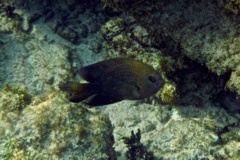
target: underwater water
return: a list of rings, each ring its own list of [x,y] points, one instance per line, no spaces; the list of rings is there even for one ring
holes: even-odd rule
[[[106,160],[187,160],[191,159],[212,160],[240,160],[240,21],[238,12],[240,7],[236,1],[227,2],[218,0],[201,1],[194,1],[182,0],[178,1],[106,0],[79,1],[75,0],[32,0],[0,0],[0,160],[7,160]],[[70,93],[63,92],[68,86],[61,90],[61,84],[88,83],[84,80],[94,83],[101,82],[103,96],[98,97],[98,105],[92,106],[85,102],[73,103],[69,98],[74,94],[78,95],[80,89],[73,85]],[[79,69],[98,62],[104,62],[108,59],[118,57],[130,58],[139,61],[141,67],[134,65],[135,61],[125,64],[120,63],[120,68],[116,67],[118,63],[103,63],[92,68],[88,68],[84,74]],[[108,98],[114,95],[120,96],[112,101]],[[139,80],[143,79],[147,81],[147,85]],[[95,88],[86,88],[89,92]],[[110,71],[105,73],[105,67]],[[122,82],[127,83],[123,88]]]

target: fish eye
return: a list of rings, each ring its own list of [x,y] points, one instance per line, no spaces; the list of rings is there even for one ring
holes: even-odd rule
[[[156,82],[156,78],[152,76],[149,76],[148,79],[150,82],[155,83]]]

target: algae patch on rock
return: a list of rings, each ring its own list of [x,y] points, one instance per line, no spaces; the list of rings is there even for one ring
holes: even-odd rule
[[[31,103],[31,95],[28,94],[26,90],[26,88],[21,88],[16,86],[12,86],[7,84],[5,84],[0,93],[0,98],[1,104],[0,102],[0,107],[2,111],[11,112],[16,112],[18,113],[22,111],[25,107]]]
[[[234,14],[238,14],[240,9],[240,1],[238,0],[218,0],[218,4],[219,3],[224,6],[224,8],[234,13]]]
[[[111,124],[107,116],[94,111],[90,111],[84,106],[80,104],[70,104],[63,94],[54,92],[34,98],[30,104],[25,106],[18,114],[5,109],[1,109],[0,114],[1,115],[0,122],[0,130],[1,134],[0,139],[0,158],[5,160],[10,159],[95,159],[100,158],[107,159],[115,156],[115,152],[112,147],[113,143],[112,130]],[[6,98],[2,98],[3,102],[7,100],[8,104],[2,103],[1,108],[8,106],[8,108],[14,108],[16,105],[17,99],[23,99],[18,97],[18,93],[14,93],[10,94],[3,90],[1,93]]]
[[[120,152],[118,159],[124,159],[124,155],[128,152],[122,139],[132,131],[130,130],[137,130],[138,127],[141,131],[141,143],[145,146],[148,151],[153,153],[155,158],[164,160],[171,159],[221,159],[228,156],[232,159],[237,159],[239,147],[239,130],[238,128],[239,114],[231,115],[223,109],[210,103],[200,108],[193,106],[156,105],[143,104],[139,105],[135,103],[123,102],[121,104],[117,103],[105,108],[105,112],[108,113],[112,123],[115,127],[113,131],[115,139],[115,143],[114,145],[116,152]],[[236,148],[233,149],[229,148],[235,144]]]
[[[207,67],[212,72],[220,76],[228,73],[232,73],[232,76],[230,76],[228,85],[225,87],[238,94],[238,98],[240,94],[239,89],[239,82],[240,76],[238,75],[239,69],[237,69],[240,63],[239,44],[240,39],[239,34],[240,33],[239,28],[240,23],[239,19],[239,15],[229,14],[213,0],[209,1],[199,0],[201,1],[192,1],[190,4],[188,0],[174,1],[150,1],[148,0],[144,1],[140,0],[136,1],[131,1],[103,0],[106,5],[118,10],[122,11],[134,17],[137,23],[144,27],[153,37],[149,37],[152,41],[151,45],[154,45],[154,39],[164,39],[165,43],[173,42],[180,47],[181,54]],[[239,9],[239,1],[230,1],[224,0],[225,5],[235,5],[238,11]]]

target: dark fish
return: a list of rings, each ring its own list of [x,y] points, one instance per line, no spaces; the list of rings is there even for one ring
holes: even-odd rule
[[[80,102],[86,99],[84,102],[91,106],[96,106],[110,104],[126,99],[133,100],[137,100],[149,97],[154,94],[163,86],[164,82],[160,74],[156,71],[150,66],[141,62],[128,58],[115,58],[103,61],[81,68],[78,72],[83,79],[90,83],[64,83],[59,86],[61,90],[72,94],[70,101],[73,102]]]

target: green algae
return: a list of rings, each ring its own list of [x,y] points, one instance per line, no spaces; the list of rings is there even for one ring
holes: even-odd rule
[[[239,99],[239,66],[240,62],[239,55],[239,20],[238,15],[230,14],[221,6],[214,1],[195,1],[191,3],[185,0],[180,1],[179,3],[167,1],[156,1],[152,2],[146,1],[139,1],[135,3],[131,1],[121,1],[121,3],[115,0],[102,0],[106,5],[129,14],[135,18],[135,20],[128,21],[137,23],[146,29],[149,34],[147,39],[151,43],[144,43],[149,46],[156,47],[169,55],[174,62],[167,66],[171,66],[172,70],[177,69],[183,65],[182,61],[179,66],[175,64],[181,58],[175,58],[178,57],[185,56],[196,62],[206,66],[208,70],[220,76],[226,74],[231,74],[229,81],[226,87],[237,94],[237,98]],[[239,1],[221,0],[217,3],[221,3],[232,11],[236,13],[239,11]],[[165,66],[161,56],[162,66],[163,70],[169,71],[169,68]],[[138,54],[144,55],[143,51]],[[218,16],[220,12],[222,16]],[[128,28],[127,30],[132,30]]]
[[[23,159],[31,158],[29,159],[49,159],[53,158],[55,159],[62,158],[61,151],[64,155],[69,153],[65,150],[72,151],[76,154],[69,158],[77,159],[78,151],[83,148],[89,149],[89,145],[97,145],[99,143],[103,143],[103,139],[97,135],[100,134],[105,134],[111,136],[112,128],[106,115],[99,118],[93,118],[85,123],[81,121],[89,116],[84,109],[80,110],[77,108],[86,106],[79,105],[70,107],[67,103],[63,102],[59,103],[63,97],[56,99],[50,103],[50,99],[55,97],[57,93],[48,94],[34,99],[30,105],[27,102],[26,105],[20,100],[24,107],[12,107],[11,111],[8,115],[4,112],[3,116],[8,118],[0,118],[1,121],[10,123],[12,127],[0,125],[0,139],[7,139],[9,140],[4,142],[7,150],[3,150],[6,158]],[[159,50],[151,49],[143,50],[139,44],[144,44],[144,48],[150,44],[140,41],[146,37],[137,34],[144,31],[141,29],[131,35],[126,25],[124,21],[119,29],[120,32],[114,36],[109,36],[108,49],[109,53],[107,53],[109,57],[114,56],[129,56],[149,63],[161,71],[166,74],[177,69],[177,62],[174,58],[169,56],[166,59]],[[168,123],[175,133],[173,148],[176,150],[167,149],[170,147],[160,147],[161,153],[166,158],[167,154],[171,155],[179,152],[187,158],[190,150],[196,148],[195,144],[192,148],[188,145],[192,140],[200,149],[208,151],[204,146],[200,146],[201,140],[207,141],[201,133],[208,135],[204,130],[205,128],[210,134],[223,126],[221,124],[219,127],[218,120],[214,121],[208,120],[201,122],[202,118],[194,122],[198,125],[191,125],[191,123],[186,120],[178,123],[170,120],[172,116],[163,112],[164,117],[159,111],[159,117],[162,116],[162,122]],[[222,134],[221,137],[226,145],[216,153],[216,159],[226,159],[230,157],[239,159],[239,156],[233,155],[239,152],[239,145],[238,132],[233,131]],[[156,95],[163,98],[162,101],[169,103],[174,102],[177,95],[176,91],[176,84],[172,83]],[[54,156],[51,155],[53,152],[48,152],[45,148],[41,155],[39,152],[43,147],[51,144],[47,142],[53,134],[61,132],[62,137],[69,146],[56,140],[54,142],[55,146],[54,152]],[[23,131],[19,133],[30,131],[32,129],[30,136],[26,135],[25,139],[22,135],[16,138],[9,138],[12,136],[4,136],[9,134],[9,132],[14,131],[16,126],[15,124],[19,119],[23,120],[17,124],[24,129],[17,129]],[[236,91],[239,95],[239,81],[236,83],[238,79],[238,72],[234,72],[232,75],[231,81],[228,82],[227,87],[233,91]],[[186,112],[189,112],[188,118],[202,111],[192,111],[188,108]],[[36,145],[27,144],[23,148],[23,143],[22,139],[28,140],[32,143],[36,143]],[[48,113],[44,113],[44,109],[48,110],[53,106],[54,110],[48,111],[58,115],[54,116]],[[32,128],[28,127],[27,124],[22,125],[29,117]],[[82,141],[77,141],[73,146],[71,142],[74,141],[76,137],[80,137]],[[214,71],[216,65],[214,59],[210,65]],[[97,130],[97,134],[89,139],[89,134]],[[20,113],[24,110],[23,119],[14,113]],[[213,158],[212,155],[214,155],[215,150],[209,150],[210,154],[208,157]],[[50,85],[52,85],[52,77],[45,81]],[[40,48],[36,49],[30,45],[28,48],[34,52]],[[73,135],[71,141],[70,139],[66,140],[66,136],[63,135]],[[186,128],[187,132],[178,133],[182,128]],[[109,129],[107,130],[98,129],[106,125]],[[64,111],[62,112],[68,111],[65,113],[61,113],[54,111],[59,109]],[[43,70],[43,73],[48,73],[44,71],[52,70],[54,67]],[[59,79],[66,79],[66,76],[59,75]],[[130,0],[121,1],[121,5],[125,2],[131,2]],[[160,149],[156,143],[156,145],[156,151]],[[198,134],[193,131],[193,128],[198,131]],[[74,120],[69,123],[68,118]],[[206,108],[202,108],[202,110],[208,110],[207,106]],[[199,126],[203,128],[202,130],[198,130]],[[113,37],[114,43],[110,44]],[[47,61],[42,66],[46,67]],[[49,106],[44,108],[44,103]],[[54,118],[54,123],[49,119]],[[7,107],[3,111],[9,111]],[[69,110],[63,110],[66,106]],[[158,136],[155,140],[162,138]],[[98,142],[93,144],[92,140]],[[95,114],[99,113],[89,113],[90,115]],[[226,118],[221,121],[228,121]],[[128,49],[129,45],[133,46],[129,49]],[[36,116],[39,112],[41,116]],[[63,118],[67,113],[67,118]],[[38,135],[33,138],[35,133]],[[136,40],[141,43],[135,43]],[[65,63],[62,63],[58,66],[61,66]],[[219,114],[219,112],[214,112],[215,114]],[[207,113],[203,116],[209,116]],[[199,157],[195,157],[195,159],[200,159]],[[221,56],[217,61],[221,60]],[[20,95],[19,99],[23,99]],[[36,110],[32,109],[36,106]],[[196,138],[200,140],[196,142]],[[183,157],[179,157],[176,159],[180,159]],[[181,22],[179,26],[182,27]],[[89,125],[92,127],[85,127]],[[154,140],[150,138],[149,141]],[[40,55],[45,51],[43,50]],[[208,146],[212,145],[207,143]],[[126,28],[122,30],[124,26]],[[43,111],[40,111],[42,107]],[[29,116],[33,114],[33,117]],[[169,128],[164,128],[165,130]],[[194,133],[192,137],[192,132]],[[216,142],[212,140],[211,142]]]
[[[28,27],[29,23],[29,22],[25,20],[24,22],[19,14],[23,14],[24,11],[20,10],[19,11],[20,13],[18,14],[14,12],[14,7],[10,6],[10,5],[8,6],[0,5],[0,30],[2,33],[11,34],[14,38],[16,40],[20,42],[24,42],[23,41],[32,37],[31,35],[27,34],[28,29],[27,31],[25,28],[26,24]],[[28,28],[30,28],[29,26]]]
[[[223,143],[227,143],[227,142],[235,140],[234,141],[240,142],[240,129],[236,127],[233,128],[229,128],[231,129],[227,132],[222,134],[221,136]]]
[[[10,110],[6,108],[0,111],[0,129],[1,133],[0,141],[1,139],[0,148],[5,148],[0,151],[0,159],[60,159],[87,157],[109,157],[114,156],[115,153],[111,147],[113,144],[112,131],[112,127],[108,118],[106,115],[102,115],[96,112],[89,111],[86,107],[80,104],[70,104],[63,94],[61,94],[54,92],[40,96],[34,97],[32,101],[27,100],[21,96],[17,96],[15,95],[26,93],[17,87],[5,86],[1,93],[5,100],[11,97],[19,97],[18,101],[12,98],[7,101],[11,105]],[[19,108],[17,104],[24,105],[24,107]],[[102,148],[97,146],[101,144]]]
[[[20,87],[7,84],[5,84],[2,89],[0,93],[1,101],[0,108],[6,112],[18,112],[18,113],[22,111],[25,107],[31,103],[32,96],[29,94],[27,92],[26,88],[22,88]]]
[[[238,0],[218,0],[219,3],[224,6],[224,8],[234,13],[234,14],[238,14],[240,9],[240,1]]]

